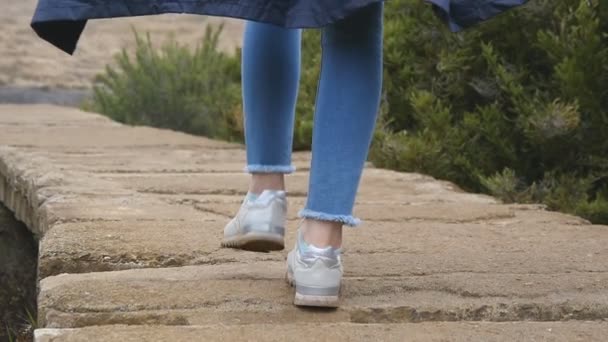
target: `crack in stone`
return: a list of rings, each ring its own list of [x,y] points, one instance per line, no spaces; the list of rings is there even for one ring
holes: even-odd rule
[[[240,196],[244,196],[248,193],[246,191],[231,189],[202,190],[186,191],[174,191],[170,190],[150,189],[138,189],[137,192],[144,194],[173,195],[219,195]],[[288,191],[289,196],[296,197],[306,197],[308,193],[299,191]]]
[[[240,261],[232,258],[209,258],[215,251],[207,253],[198,253],[191,256],[185,255],[147,256],[143,255],[123,256],[112,257],[101,255],[92,256],[91,254],[87,254],[79,256],[67,256],[56,254],[56,253],[44,255],[44,259],[40,261],[40,279],[64,273],[80,274],[150,268],[156,269],[181,267],[186,266],[205,266],[235,263]],[[65,261],[68,259],[69,263]]]
[[[551,305],[532,303],[499,303],[495,304],[484,304],[463,308],[422,308],[409,306],[364,308],[360,307],[342,307],[337,311],[347,314],[346,319],[341,321],[360,324],[375,324],[402,323],[482,321],[489,322],[555,322],[576,320],[583,321],[602,321],[608,319],[608,311],[607,307],[593,308],[578,308],[567,304],[559,305]],[[168,308],[160,306],[141,308],[128,308],[99,310],[67,309],[69,310],[48,309],[47,313],[53,316],[58,314],[69,315],[70,327],[81,327],[91,325],[106,325],[127,321],[132,325],[148,325],[152,316],[155,324],[164,325],[173,325],[175,321],[174,317],[180,317],[183,325],[189,325],[188,312],[196,312],[203,308],[208,310],[231,311],[233,300],[215,300],[202,302],[195,305],[188,305],[178,308]],[[284,311],[289,306],[256,299],[244,308],[266,306],[276,312]],[[167,309],[171,311],[160,314],[153,312]],[[233,313],[238,316],[238,311]]]
[[[608,307],[596,308],[578,308],[572,307],[567,304],[561,305],[550,305],[531,303],[520,304],[516,303],[512,304],[501,303],[493,305],[481,305],[476,307],[459,309],[454,308],[447,310],[440,309],[432,310],[426,310],[407,306],[391,308],[365,308],[355,309],[350,312],[350,321],[354,323],[408,323],[454,321],[481,321],[504,322],[529,321],[554,321],[577,320],[602,320],[608,318]]]

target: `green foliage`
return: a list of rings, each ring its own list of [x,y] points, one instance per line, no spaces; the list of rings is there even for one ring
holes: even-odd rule
[[[598,0],[533,0],[527,5],[460,34],[452,34],[437,22],[428,6],[417,0],[395,0],[387,3],[385,33],[385,102],[383,106],[383,119],[369,156],[376,165],[400,170],[421,172],[452,181],[469,190],[487,192],[497,196],[508,202],[544,202],[550,208],[580,215],[595,222],[608,223],[608,89],[608,28],[606,5],[601,7]]]
[[[312,142],[313,116],[319,75],[321,62],[321,30],[306,30],[303,32],[302,45],[302,64],[300,80],[300,87],[298,93],[298,100],[296,108],[296,120],[294,132],[294,149],[300,150],[305,149],[310,149]]]
[[[136,44],[134,57],[125,48],[116,58],[116,66],[107,66],[105,72],[97,76],[94,85],[94,96],[84,109],[104,114],[117,121],[134,125],[148,125],[233,141],[243,141],[240,72],[240,49],[234,57],[221,52],[217,48],[221,27],[217,29],[209,28],[197,49],[192,52],[171,39],[159,49],[154,47],[149,36],[143,37],[134,31]],[[294,134],[294,150],[310,149],[312,138],[312,122],[320,62],[320,30],[307,30],[303,33],[301,82]]]
[[[9,342],[13,342],[14,340],[12,328],[11,330],[8,326],[8,324],[5,328],[6,333],[5,334]]]
[[[10,342],[17,341],[29,341],[33,339],[33,331],[38,329],[38,324],[34,314],[26,306],[23,310],[26,314],[20,313],[15,321],[4,322],[4,331],[0,330],[0,340],[5,339]]]
[[[209,27],[199,46],[193,51],[176,43],[174,39],[170,40],[159,49],[154,48],[149,36],[143,37],[135,32],[136,48],[133,57],[125,49],[116,58],[116,66],[107,66],[105,73],[97,76],[94,86],[94,95],[88,109],[105,114],[120,122],[135,125],[148,125],[173,129],[190,133],[229,140],[242,140],[240,100],[240,57],[228,55],[218,50],[218,41],[222,28],[214,29]]]

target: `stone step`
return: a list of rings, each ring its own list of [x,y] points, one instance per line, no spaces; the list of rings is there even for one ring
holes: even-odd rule
[[[67,328],[112,324],[151,325],[194,325],[218,323],[237,324],[308,322],[325,323],[333,322],[376,323],[400,323],[434,321],[518,321],[522,320],[545,321],[608,319],[608,272],[552,273],[545,274],[523,273],[503,273],[498,269],[481,273],[473,272],[454,272],[420,275],[392,275],[371,276],[366,274],[379,272],[372,269],[349,270],[344,280],[342,305],[337,311],[302,310],[292,306],[293,290],[284,282],[285,264],[281,261],[258,261],[254,262],[234,262],[225,264],[58,275],[45,278],[40,282],[39,309],[40,327]]]
[[[571,321],[567,322],[511,322],[503,323],[481,322],[449,322],[406,324],[372,324],[332,323],[318,324],[271,324],[227,325],[219,324],[195,326],[139,326],[117,325],[96,326],[76,329],[39,329],[35,331],[35,342],[70,342],[74,341],[107,342],[171,341],[175,342],[206,341],[390,341],[400,342],[405,341],[427,341],[431,342],[460,341],[482,341],[486,342],[505,341],[599,342],[605,341],[608,334],[608,322],[588,322]]]
[[[46,154],[49,159],[53,161],[54,165],[68,167],[72,170],[91,172],[95,174],[138,174],[171,173],[177,174],[198,173],[236,172],[243,173],[246,157],[245,148],[207,149],[202,154],[200,148],[189,148],[185,146],[178,148],[169,145],[152,149],[144,147],[131,147],[127,149],[111,149],[74,147],[70,149],[49,149]],[[294,152],[292,156],[292,162],[299,172],[307,170],[310,165],[310,152]]]
[[[368,167],[364,171],[355,214],[365,220],[361,229],[345,229],[343,305],[337,310],[298,309],[292,305],[293,291],[284,281],[286,250],[274,253],[254,253],[219,248],[223,225],[234,214],[247,188],[247,175],[242,172],[245,156],[243,146],[158,129],[120,125],[98,115],[52,106],[0,106],[0,199],[41,239],[39,269],[38,340],[96,341],[184,340],[369,340],[494,341],[533,340],[594,341],[606,336],[608,277],[608,229],[573,216],[545,211],[538,205],[504,205],[489,196],[465,193],[453,184],[419,174],[395,172]],[[297,211],[305,204],[308,174],[303,169],[286,179],[291,195],[286,248],[292,247]],[[311,155],[295,153],[294,164],[306,168]]]
[[[440,199],[445,202],[496,204],[497,200],[491,197],[478,194],[464,193],[451,183],[439,181],[431,177],[418,174],[401,174],[391,171],[373,168],[366,168],[363,172],[362,180],[358,192],[358,196],[366,199],[390,201],[397,203],[408,203],[415,195],[419,202]],[[249,183],[249,176],[239,168],[234,168],[234,172],[224,173],[217,172],[188,174],[154,173],[131,173],[97,174],[100,179],[120,184],[127,189],[149,194],[243,194]],[[308,189],[308,180],[309,174],[305,172],[298,172],[286,176],[287,190],[293,195],[305,197]]]
[[[72,150],[76,145],[79,149],[98,148],[156,148],[171,145],[174,149],[186,146],[201,149],[242,149],[241,145],[189,135],[184,133],[141,126],[130,126],[122,125],[99,114],[89,113],[73,108],[48,105],[0,105],[1,114],[5,114],[0,117],[0,125],[2,125],[2,135],[0,143],[12,146],[32,148]]]
[[[400,209],[419,218],[411,221],[391,222],[373,221],[375,204],[361,204],[358,210],[365,214],[363,226],[358,229],[346,229],[344,246],[346,273],[355,276],[373,276],[414,275],[459,272],[482,273],[563,273],[608,272],[608,265],[603,241],[608,241],[608,229],[601,226],[580,225],[576,218],[552,214],[552,221],[545,222],[547,212],[515,209],[509,211],[507,206],[488,206],[484,208],[472,205],[477,211],[451,209],[446,205],[439,205],[444,211],[434,216],[432,207],[420,206],[417,215],[413,207]],[[229,218],[227,205],[211,205],[203,211],[194,210],[192,206],[144,203],[140,204],[124,203],[117,199],[96,207],[92,202],[74,213],[76,220],[56,223],[41,240],[39,272],[42,278],[61,273],[76,273],[144,268],[227,263],[241,261],[284,260],[286,252],[259,254],[220,248],[223,228]],[[286,249],[293,247],[294,232],[299,220],[293,219],[287,223]],[[71,217],[66,209],[61,214],[64,220]],[[239,205],[233,202],[231,207],[235,212]],[[397,212],[398,207],[387,205]],[[454,215],[444,216],[447,211]]]

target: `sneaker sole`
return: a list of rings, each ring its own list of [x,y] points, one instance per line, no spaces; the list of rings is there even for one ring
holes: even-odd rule
[[[321,296],[303,295],[297,292],[296,291],[294,299],[294,305],[298,306],[319,307],[335,308],[339,307],[339,296]]]
[[[331,296],[306,295],[298,292],[298,286],[295,281],[292,274],[287,270],[285,277],[286,280],[289,285],[295,288],[294,305],[298,306],[317,307],[335,308],[339,307],[340,300],[339,295]]]
[[[251,232],[244,235],[236,236],[229,239],[224,239],[221,243],[222,247],[232,248],[260,252],[275,251],[284,249],[284,237],[270,234]]]

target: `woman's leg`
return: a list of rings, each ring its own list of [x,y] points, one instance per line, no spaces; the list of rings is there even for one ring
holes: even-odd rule
[[[300,73],[300,58],[301,30],[283,29],[272,25],[248,21],[245,28],[242,55],[242,82],[245,136],[247,152],[247,164],[246,171],[253,174],[249,192],[258,193],[265,189],[284,189],[283,175],[294,171],[291,161],[295,109]]]
[[[304,236],[306,241],[320,247],[331,245],[337,248],[341,244],[341,224],[356,226],[360,221],[351,215],[363,167],[366,160],[379,108],[382,83],[382,68],[383,6],[381,2],[369,6],[341,21],[324,29],[322,43],[323,49],[322,64],[314,118],[311,171],[307,203],[305,208],[300,211],[300,216],[306,218]]]
[[[324,30],[322,63],[313,129],[312,161],[307,205],[298,215],[305,218],[297,236],[295,248],[287,256],[287,279],[295,288],[294,304],[304,306],[316,306],[335,307],[339,306],[339,296],[343,272],[340,256],[343,224],[354,226],[359,222],[352,214],[355,197],[373,133],[380,100],[382,77],[382,2],[369,6]]]
[[[295,108],[300,71],[300,50],[301,34],[300,30],[289,30],[261,23],[247,22],[245,30],[242,57],[242,77],[245,137],[247,152],[247,162],[246,171],[252,174],[248,193],[234,218],[225,226],[222,246],[259,251],[279,250],[284,248],[284,238],[287,204],[283,175],[294,171],[291,161],[292,142]]]

